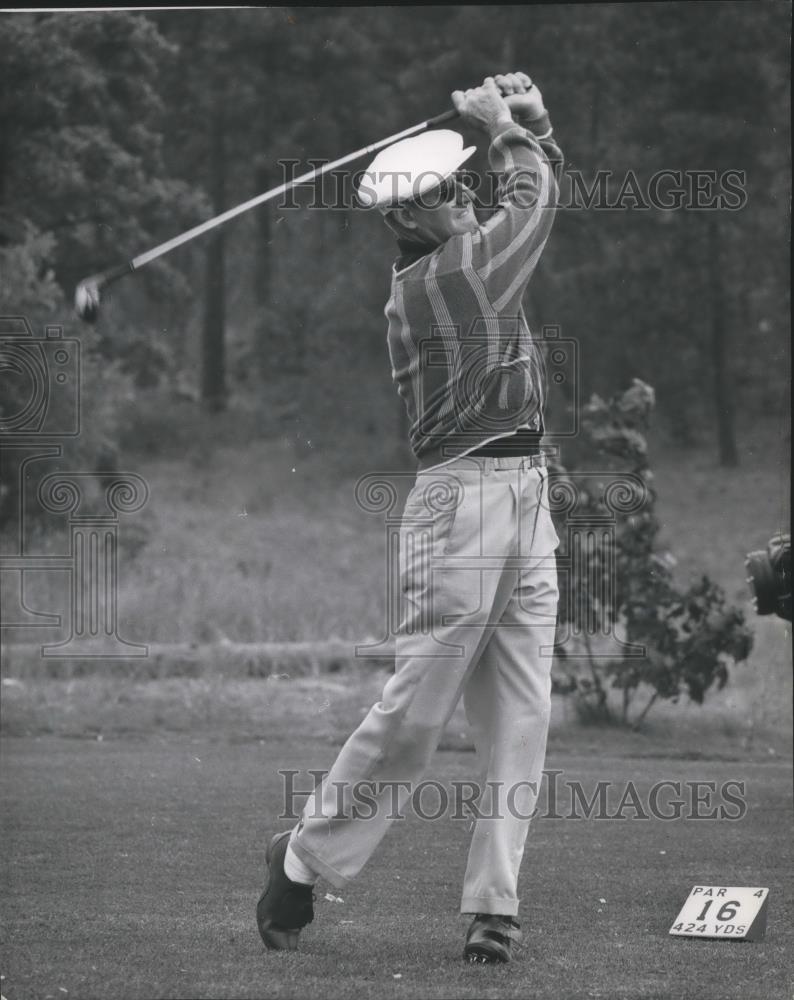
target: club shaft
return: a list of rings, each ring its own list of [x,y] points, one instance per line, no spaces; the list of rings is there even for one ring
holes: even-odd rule
[[[128,264],[107,274],[110,281],[124,273],[136,270],[195,238],[254,208],[275,198],[296,186],[317,179],[330,171],[353,161],[409,136],[457,117],[457,111],[450,110],[307,172],[246,201],[133,258]]]

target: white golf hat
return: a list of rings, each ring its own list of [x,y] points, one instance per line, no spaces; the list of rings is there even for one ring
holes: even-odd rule
[[[449,177],[477,150],[475,146],[464,148],[464,139],[459,133],[449,130],[433,130],[399,141],[379,152],[362,177],[357,188],[357,195],[362,206],[387,212],[402,202],[415,199],[436,187]]]

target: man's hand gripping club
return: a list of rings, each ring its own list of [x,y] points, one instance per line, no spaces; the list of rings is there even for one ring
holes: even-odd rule
[[[510,73],[486,78],[481,86],[463,91],[457,90],[451,94],[454,107],[465,123],[490,134],[499,127],[513,121],[513,116],[528,120],[538,119],[545,111],[541,93],[525,73]]]

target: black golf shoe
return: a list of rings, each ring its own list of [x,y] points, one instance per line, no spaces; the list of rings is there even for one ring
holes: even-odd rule
[[[513,917],[493,914],[476,914],[469,928],[464,949],[464,958],[473,964],[506,963],[511,960],[513,942],[521,939],[520,925]]]
[[[293,882],[285,874],[284,861],[291,830],[273,836],[267,849],[268,878],[267,883],[257,905],[257,926],[265,946],[272,950],[296,950],[300,930],[314,919],[313,900],[313,886]]]

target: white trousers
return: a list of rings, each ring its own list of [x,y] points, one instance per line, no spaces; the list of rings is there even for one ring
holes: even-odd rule
[[[472,836],[460,912],[515,915],[518,909],[517,880],[531,814],[542,777],[550,711],[550,675],[558,596],[555,550],[559,542],[548,510],[548,474],[546,468],[532,466],[529,459],[467,457],[418,474],[403,513],[400,535],[400,575],[402,620],[396,636],[396,668],[377,702],[343,747],[317,794],[309,798],[290,842],[303,862],[340,889],[364,866],[395,817],[425,776],[444,728],[462,695],[474,736],[480,767],[479,786],[482,790]],[[355,808],[360,790],[366,787],[367,808]]]

